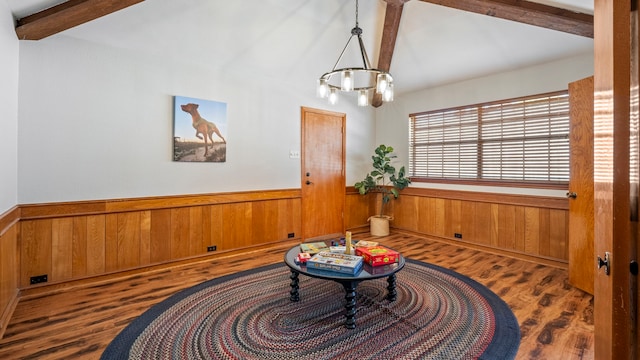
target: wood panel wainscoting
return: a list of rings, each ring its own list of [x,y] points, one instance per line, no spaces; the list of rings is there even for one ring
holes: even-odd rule
[[[15,207],[0,215],[0,338],[1,340],[18,301],[18,268],[19,257],[18,246],[19,208]]]
[[[143,198],[18,205],[0,216],[0,340],[20,298],[20,290],[28,289],[35,293],[53,291],[72,287],[80,283],[89,283],[159,267],[258,248],[283,241],[299,240],[301,235],[301,193],[299,189],[274,190]],[[46,276],[46,282],[33,284],[32,277]]]
[[[402,191],[400,197],[390,202],[389,212],[394,218],[391,224],[392,229],[405,230],[476,248],[495,252],[535,262],[567,268],[568,256],[568,200],[564,198],[433,189],[410,187]],[[365,227],[368,216],[373,215],[378,205],[375,194],[363,196],[352,188],[347,188],[347,215],[345,222],[348,228]]]
[[[114,273],[187,259],[211,255],[207,248],[215,246],[215,253],[248,248],[280,241],[299,238],[301,230],[300,205],[300,190],[273,190],[263,191],[97,201],[28,205],[20,205],[20,270],[18,287],[23,288],[31,287],[31,277],[47,275],[47,284],[51,284]]]

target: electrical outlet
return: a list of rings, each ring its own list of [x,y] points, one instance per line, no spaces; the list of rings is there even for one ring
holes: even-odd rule
[[[217,246],[213,245],[215,246],[208,246],[207,248],[207,252],[212,252],[217,250]]]
[[[45,274],[45,275],[34,276],[30,278],[30,284],[32,285],[42,283],[46,283],[48,280],[48,275]]]
[[[458,233],[454,233],[455,238],[463,239],[462,238],[462,234]]]
[[[295,233],[288,233],[288,238],[294,238],[295,237]]]

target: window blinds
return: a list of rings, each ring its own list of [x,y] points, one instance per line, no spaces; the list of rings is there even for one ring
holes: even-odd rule
[[[569,114],[568,91],[552,93],[449,109],[419,113],[410,115],[409,150],[409,175],[416,178],[501,180],[506,181],[563,182],[569,180]]]

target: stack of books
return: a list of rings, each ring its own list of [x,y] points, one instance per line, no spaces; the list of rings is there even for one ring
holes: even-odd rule
[[[313,256],[306,262],[307,270],[322,270],[354,275],[358,273],[362,269],[363,263],[363,257],[354,255],[343,254],[326,251],[321,251]]]

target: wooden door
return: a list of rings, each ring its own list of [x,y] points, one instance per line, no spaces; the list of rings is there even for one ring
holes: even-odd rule
[[[345,114],[331,112],[303,107],[301,116],[302,144],[301,154],[302,206],[302,229],[303,239],[319,238],[327,236],[333,236],[344,233],[343,217],[346,198],[345,189],[345,135],[344,131],[346,119]]]
[[[593,295],[595,264],[593,237],[594,226],[593,167],[593,76],[569,84],[570,122],[570,176],[568,197],[569,201],[569,280],[572,285]]]
[[[637,123],[638,114],[637,105],[632,108],[631,99],[638,101],[637,61],[632,61],[637,55],[637,30],[631,31],[631,19],[637,17],[637,0],[629,2],[616,0],[595,0],[594,13],[594,209],[595,216],[594,229],[594,253],[604,259],[607,252],[611,271],[607,274],[604,266],[595,272],[594,293],[595,359],[637,359],[636,317],[637,301],[637,277],[631,274],[630,263],[636,260],[637,222],[638,194],[633,190],[637,185],[638,168],[636,160],[638,155],[637,144],[638,140]],[[631,82],[633,64],[635,77]]]

